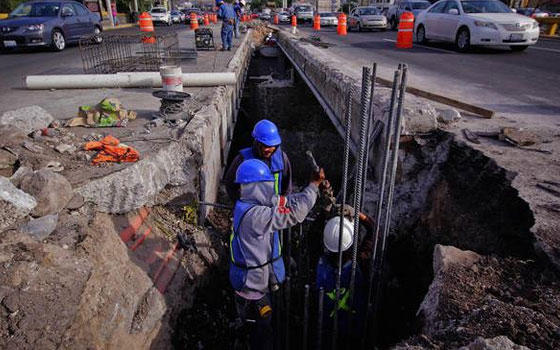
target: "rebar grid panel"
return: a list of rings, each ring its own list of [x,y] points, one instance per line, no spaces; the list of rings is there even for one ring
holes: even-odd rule
[[[159,71],[161,65],[180,65],[180,59],[178,39],[177,33],[169,33],[161,35],[146,35],[142,33],[135,34],[120,34],[103,36],[100,43],[99,38],[94,36],[81,38],[79,42],[79,48],[82,59],[85,74],[113,74],[119,72],[150,72]]]

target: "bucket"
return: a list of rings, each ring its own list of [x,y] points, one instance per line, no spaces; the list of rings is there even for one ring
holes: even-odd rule
[[[183,92],[183,88],[182,73],[181,67],[173,66],[160,66],[160,73],[162,81],[162,87],[164,91],[170,91]]]

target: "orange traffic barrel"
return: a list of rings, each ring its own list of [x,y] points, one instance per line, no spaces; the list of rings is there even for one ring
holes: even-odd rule
[[[274,16],[273,23],[274,25],[278,25],[279,23],[279,18],[278,14],[275,14]]]
[[[139,17],[139,22],[140,30],[143,32],[153,32],[154,28],[152,18],[150,14],[146,12],[143,12]]]
[[[398,48],[413,48],[413,35],[414,17],[413,13],[409,12],[405,12],[401,15],[400,19],[397,37],[397,41],[396,46]]]
[[[343,36],[347,35],[347,16],[343,13],[341,13],[338,17],[338,23],[337,30],[337,34]]]
[[[190,28],[191,30],[195,30],[198,29],[198,17],[196,13],[195,12],[191,12],[190,15]]]
[[[217,13],[216,15],[214,12],[213,17],[213,23],[216,24],[218,23]]]
[[[313,23],[313,29],[318,31],[321,30],[320,22],[320,18],[319,14],[315,14],[314,16]]]
[[[292,15],[291,18],[291,26],[293,27],[297,27],[297,17],[294,15]]]
[[[208,13],[205,13],[204,16],[203,24],[206,26],[208,26],[210,24],[209,17]]]

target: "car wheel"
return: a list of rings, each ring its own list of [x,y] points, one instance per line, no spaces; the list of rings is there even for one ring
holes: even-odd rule
[[[101,29],[99,27],[95,27],[94,32],[94,38],[96,43],[100,44],[102,42],[103,38],[101,36]]]
[[[390,21],[390,25],[392,30],[397,30],[397,23],[395,17],[392,17]]]
[[[428,43],[427,42],[426,35],[424,26],[423,25],[419,25],[417,29],[416,37],[417,43],[422,44]]]
[[[526,50],[528,47],[528,45],[523,45],[519,46],[510,46],[510,49],[515,52],[520,52]]]
[[[468,29],[464,27],[460,29],[456,37],[456,45],[459,51],[461,52],[465,52],[469,50],[470,48],[470,33]]]
[[[64,34],[59,30],[54,29],[51,35],[51,48],[55,51],[63,51],[66,45]]]

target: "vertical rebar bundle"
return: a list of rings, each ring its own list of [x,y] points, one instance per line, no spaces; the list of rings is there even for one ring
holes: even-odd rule
[[[305,284],[304,289],[304,299],[303,320],[303,333],[302,346],[302,350],[307,350],[308,348],[308,336],[309,314],[309,295],[310,289],[309,284]]]
[[[317,315],[318,319],[317,322],[317,345],[316,349],[321,350],[322,348],[322,339],[323,317],[323,309],[324,293],[324,289],[322,286],[319,290],[318,301],[318,311]]]

